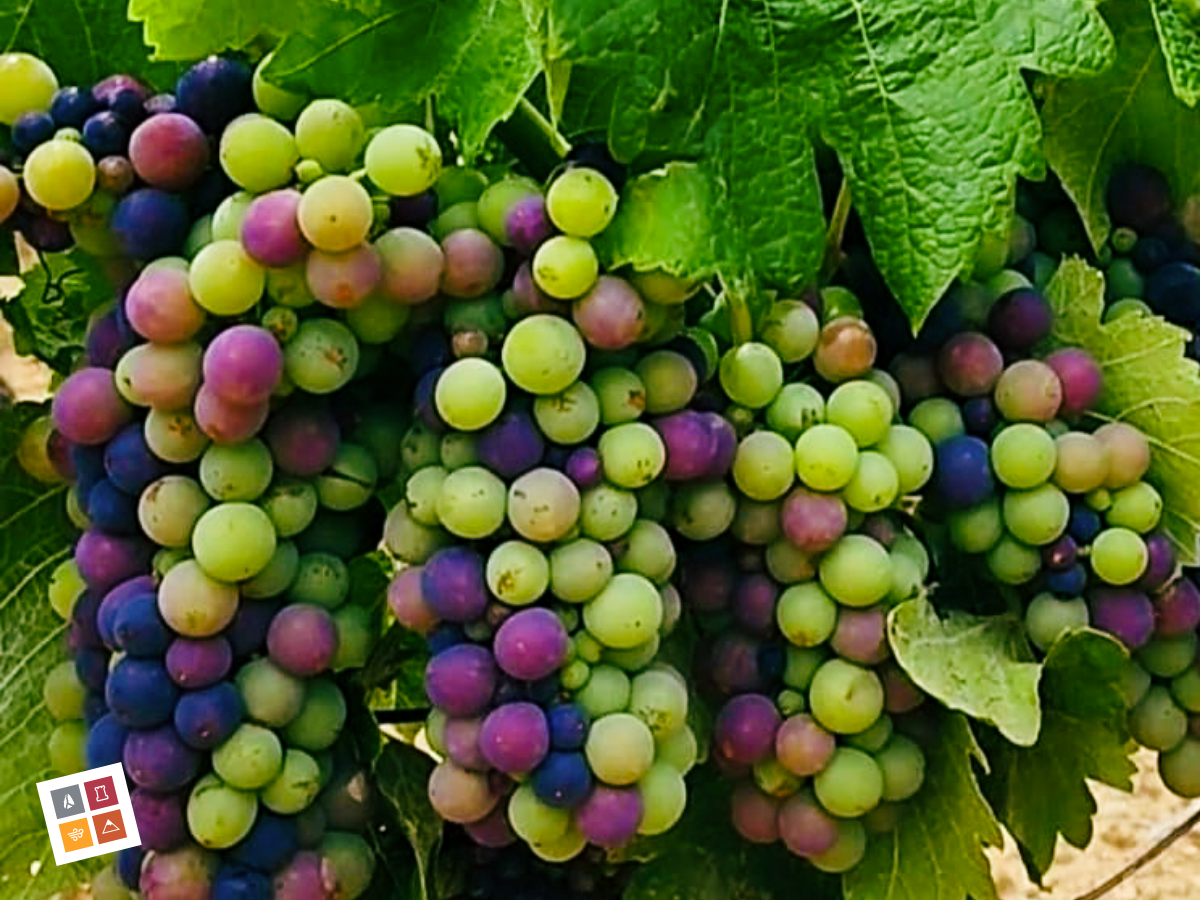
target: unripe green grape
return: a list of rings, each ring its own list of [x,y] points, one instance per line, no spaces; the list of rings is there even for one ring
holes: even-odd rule
[[[442,153],[435,137],[416,125],[400,124],[388,127],[374,135],[367,146],[365,164],[368,176],[382,190],[395,196],[413,196],[427,190],[437,182],[442,170]]]
[[[334,99],[320,99],[310,102],[299,115],[295,127],[295,138],[297,149],[302,157],[317,161],[325,171],[330,173],[347,171],[352,167],[364,141],[364,128],[361,116],[355,109],[342,101]]]
[[[581,238],[564,235],[558,235],[544,242],[535,253],[532,264],[534,280],[537,286],[549,296],[561,300],[569,300],[581,297],[591,289],[599,276],[599,263],[594,250],[589,242]]]
[[[582,238],[589,238],[604,230],[612,220],[616,212],[618,197],[616,190],[606,177],[596,170],[584,167],[570,168],[552,182],[546,196],[546,210],[552,222],[566,234]]]
[[[1004,534],[1004,524],[999,498],[991,497],[976,506],[952,512],[948,517],[949,535],[954,546],[965,553],[985,553],[996,545]]]
[[[719,378],[722,389],[732,401],[751,409],[758,409],[768,406],[777,396],[783,385],[783,374],[782,363],[778,355],[766,344],[750,342],[736,346],[725,353],[720,363]]]
[[[932,444],[920,431],[910,425],[892,425],[875,449],[881,453],[891,462],[898,476],[899,494],[905,495],[917,492],[928,483],[934,469],[934,456]]]
[[[1055,541],[1065,532],[1070,514],[1070,504],[1065,494],[1054,485],[1044,483],[1030,491],[1006,491],[1002,506],[1005,525],[1016,539],[1031,546],[1044,546]]]
[[[986,560],[990,572],[1002,583],[1013,585],[1024,584],[1037,575],[1041,568],[1041,556],[1035,549],[1021,543],[1006,533],[987,553]]]
[[[1107,583],[1120,586],[1130,584],[1142,576],[1148,563],[1148,551],[1144,542],[1137,533],[1126,528],[1108,528],[1100,533],[1093,542],[1090,558],[1091,567],[1097,576]]]
[[[227,126],[221,136],[219,154],[221,166],[232,181],[247,191],[258,194],[286,185],[292,179],[292,169],[300,158],[294,137],[286,127],[266,116],[255,113],[247,113],[237,118]]]
[[[1105,517],[1107,525],[1124,527],[1143,534],[1152,530],[1158,525],[1162,515],[1163,499],[1157,490],[1147,482],[1142,481],[1130,486],[1114,491],[1112,497],[1112,504],[1109,508]]]

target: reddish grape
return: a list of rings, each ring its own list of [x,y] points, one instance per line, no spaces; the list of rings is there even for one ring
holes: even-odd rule
[[[579,330],[590,345],[603,349],[616,350],[630,346],[642,336],[646,320],[646,309],[643,300],[629,283],[620,278],[605,275],[598,278],[594,286],[572,306],[572,318]]]
[[[408,567],[397,574],[390,583],[387,595],[387,602],[393,614],[401,625],[421,635],[427,635],[433,631],[441,621],[437,614],[427,603],[421,589],[422,571],[420,567]]]
[[[822,328],[813,360],[817,373],[826,380],[835,383],[863,376],[874,366],[877,352],[876,340],[868,324],[855,316],[840,316],[830,321]]]
[[[222,331],[208,346],[204,353],[203,370],[205,387],[225,402],[245,406],[254,406],[267,401],[278,384],[283,372],[283,353],[274,336],[266,329],[251,325],[237,325]]]
[[[714,728],[715,743],[725,757],[734,762],[752,765],[768,757],[773,751],[775,736],[780,724],[780,718],[773,702],[762,694],[742,694],[728,701],[718,715]]]
[[[752,843],[770,844],[779,840],[778,814],[782,802],[762,792],[752,783],[741,783],[733,792],[731,799],[731,817],[735,830],[744,838]]]
[[[640,792],[635,788],[615,788],[599,784],[576,813],[575,823],[581,833],[590,842],[602,848],[616,848],[628,843],[635,835],[643,814],[643,806]]]
[[[165,113],[148,118],[134,130],[130,138],[128,156],[137,175],[151,186],[173,191],[179,191],[188,188],[203,174],[209,159],[208,141],[203,131],[191,117],[177,113]]]
[[[848,520],[848,509],[839,495],[813,492],[805,488],[796,488],[785,498],[780,515],[780,523],[785,536],[794,546],[807,553],[816,554],[827,550],[835,544],[846,531]]]
[[[130,326],[141,336],[150,341],[162,343],[178,343],[190,340],[203,326],[207,316],[204,310],[196,304],[190,293],[187,271],[169,266],[159,266],[145,270],[131,286],[126,296],[124,307]]]
[[[313,604],[291,604],[280,610],[271,623],[267,637],[267,647],[270,658],[282,669],[300,677],[311,677],[325,671],[329,666],[337,650],[337,629],[331,616],[324,608]]]
[[[131,411],[118,392],[112,370],[92,367],[78,370],[67,378],[56,390],[52,404],[52,416],[55,427],[64,437],[75,444],[92,445],[106,442],[131,419]]]
[[[364,244],[342,253],[332,253],[316,250],[309,253],[306,264],[306,278],[309,289],[318,301],[334,308],[353,308],[359,306],[376,288],[382,275],[382,266],[378,253],[371,244]]]
[[[301,194],[293,189],[282,189],[269,192],[258,197],[247,208],[241,226],[241,242],[248,255],[263,265],[278,268],[290,266],[302,260],[308,246],[298,225],[297,215]]]
[[[235,444],[244,442],[258,433],[266,422],[270,411],[268,402],[264,401],[255,405],[242,405],[231,403],[221,398],[206,385],[202,385],[196,395],[193,412],[197,426],[212,441],[219,444]]]
[[[500,248],[483,232],[474,228],[463,228],[452,232],[443,239],[441,249],[444,256],[444,267],[441,274],[440,289],[448,296],[460,298],[472,298],[482,296],[496,286],[503,274],[504,262]]]
[[[1003,295],[992,307],[988,314],[987,331],[1000,347],[1011,353],[1025,353],[1049,334],[1053,323],[1053,312],[1047,300],[1036,290],[1021,288]]]
[[[1047,355],[1045,362],[1057,375],[1061,383],[1063,396],[1060,413],[1068,417],[1077,416],[1091,409],[1098,400],[1103,390],[1103,376],[1101,368],[1091,354],[1081,348],[1066,348]]]
[[[322,473],[334,460],[340,441],[340,430],[336,420],[327,406],[319,402],[297,401],[289,404],[273,414],[266,428],[265,437],[276,465],[282,472],[299,477],[309,477]]]

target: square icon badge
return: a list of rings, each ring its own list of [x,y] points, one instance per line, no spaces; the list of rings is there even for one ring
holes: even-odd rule
[[[121,763],[36,783],[56,864],[61,865],[142,845],[131,805],[129,790]]]

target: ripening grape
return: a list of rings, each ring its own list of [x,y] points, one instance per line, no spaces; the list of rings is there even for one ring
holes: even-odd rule
[[[268,117],[254,113],[247,113],[235,119],[224,130],[221,136],[219,154],[221,166],[232,181],[249,192],[261,193],[282,187],[291,180],[293,168],[300,158],[294,137],[285,126]]]
[[[442,155],[436,139],[423,129],[413,125],[402,124],[388,127],[375,134],[367,146],[365,157],[366,172],[373,182],[387,193],[399,196],[414,196],[432,187],[441,173]]]

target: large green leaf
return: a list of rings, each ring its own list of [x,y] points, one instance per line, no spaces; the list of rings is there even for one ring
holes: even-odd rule
[[[78,884],[102,861],[55,866],[35,783],[63,774],[50,771],[46,744],[54,724],[42,700],[42,683],[49,669],[64,658],[62,639],[67,627],[48,604],[46,591],[53,569],[71,556],[74,532],[65,512],[65,487],[48,487],[31,479],[20,469],[14,454],[25,425],[46,411],[43,407],[23,403],[0,417],[0,636],[0,786],[0,894],[8,900],[49,897],[55,891]]]
[[[984,790],[1002,822],[1018,841],[1031,876],[1039,881],[1052,863],[1058,837],[1083,850],[1093,836],[1092,818],[1097,808],[1087,781],[1093,780],[1129,791],[1135,769],[1125,724],[1127,710],[1122,691],[1122,681],[1128,655],[1121,644],[1108,635],[1086,630],[1067,634],[1054,645],[1045,661],[1041,690],[1044,723],[1037,744],[1026,749],[998,739],[987,746],[992,769]]]
[[[1120,420],[1136,426],[1146,434],[1154,450],[1148,479],[1157,487],[1165,502],[1162,524],[1173,541],[1178,558],[1187,566],[1200,563],[1200,365],[1184,356],[1190,333],[1158,317],[1135,315],[1103,323],[1104,276],[1079,259],[1067,259],[1046,288],[1057,320],[1048,347],[1077,346],[1088,350],[1103,367],[1104,389],[1091,417],[1105,421]]]
[[[1009,615],[981,617],[951,610],[942,616],[928,600],[922,597],[898,605],[889,616],[889,640],[897,661],[919,687],[947,706],[995,726],[1008,740],[1025,747],[1035,743],[1041,723],[1038,687],[1042,666],[1032,661],[1020,620]]]
[[[1150,0],[1151,6],[1174,92],[1186,105],[1194,107],[1200,96],[1200,25],[1193,11],[1188,10],[1180,0]]]
[[[1090,238],[1097,249],[1106,241],[1111,224],[1105,206],[1106,184],[1115,164],[1132,159],[1156,166],[1168,175],[1178,198],[1189,196],[1200,186],[1200,110],[1190,109],[1172,95],[1170,78],[1146,0],[1111,0],[1100,6],[1117,40],[1117,56],[1113,67],[1098,77],[1048,83],[1043,111],[1046,159],[1079,209]]]
[[[177,71],[175,66],[149,63],[139,28],[126,18],[126,0],[0,0],[0,51],[21,50],[39,55],[51,65],[62,84],[89,85],[111,74],[123,72],[144,77],[159,88],[170,88]]]
[[[227,50],[245,48],[260,34],[278,34],[305,20],[310,14],[310,8],[326,7],[334,13],[342,4],[333,2],[320,3],[309,0],[255,0],[249,3],[238,0],[129,0],[128,13],[130,19],[143,24],[145,41],[154,48],[156,58],[166,60],[188,60]]]
[[[374,773],[376,787],[388,804],[388,817],[408,842],[415,857],[414,900],[429,900],[438,896],[434,866],[435,855],[441,843],[443,831],[443,821],[430,805],[426,787],[435,763],[431,758],[410,744],[389,739],[375,764]]]

